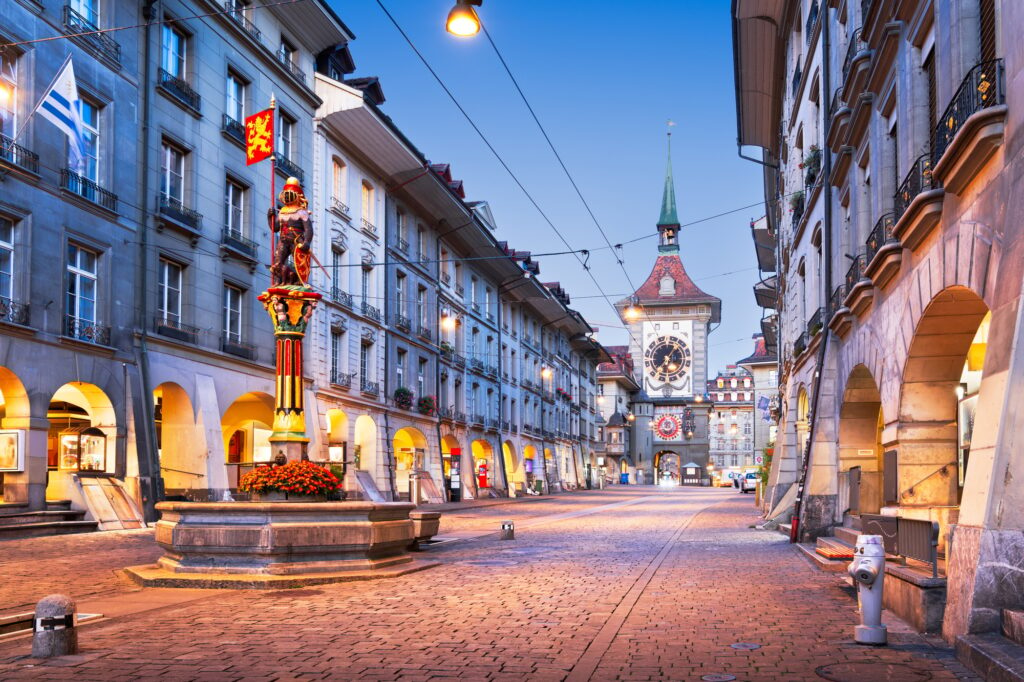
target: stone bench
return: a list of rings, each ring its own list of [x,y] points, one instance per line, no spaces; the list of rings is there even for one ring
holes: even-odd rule
[[[409,513],[409,517],[413,523],[413,537],[412,541],[409,545],[409,550],[418,550],[421,542],[427,541],[439,532],[441,512],[437,511],[430,511],[414,510]]]

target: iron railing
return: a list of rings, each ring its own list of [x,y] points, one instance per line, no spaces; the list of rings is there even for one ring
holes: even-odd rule
[[[110,346],[110,327],[100,325],[94,321],[67,315],[65,316],[64,331],[64,336],[100,345]]]
[[[923,192],[936,188],[932,172],[932,161],[931,154],[926,152],[914,161],[910,170],[899,187],[894,197],[894,206],[893,221],[898,222],[914,199]]]
[[[473,424],[482,426],[485,422],[485,417],[481,414],[473,413],[470,418]]]
[[[27,148],[15,143],[13,139],[1,134],[0,135],[0,161],[38,175],[39,171],[39,156]]]
[[[461,411],[455,411],[453,415],[454,420],[458,423],[466,423],[467,419],[467,415]]]
[[[457,295],[461,297],[463,297],[465,292],[464,285],[457,283],[455,287]]]
[[[405,239],[399,238],[396,241],[396,249],[405,253],[408,253],[409,242]]]
[[[336,210],[343,215],[348,216],[350,212],[349,206],[336,197],[332,197],[331,204],[332,209]]]
[[[362,301],[360,310],[362,315],[376,322],[381,322],[381,314],[378,309],[367,302]]]
[[[255,361],[258,354],[257,348],[253,345],[240,342],[231,336],[224,334],[221,339],[221,349],[223,352],[247,359],[251,361]]]
[[[275,153],[274,157],[275,169],[288,177],[294,177],[298,179],[301,185],[304,178],[304,170],[295,163],[281,153]]]
[[[406,316],[401,314],[395,314],[394,319],[394,324],[396,327],[405,331],[409,331],[411,328],[411,323],[410,319]]]
[[[162,192],[158,194],[158,207],[159,213],[191,228],[195,230],[201,229],[202,215],[196,211],[186,207],[180,199],[173,197]]]
[[[807,321],[806,326],[806,330],[808,338],[812,338],[822,330],[825,322],[826,308],[817,308],[811,315]]]
[[[347,308],[351,309],[353,305],[353,298],[352,294],[345,292],[339,287],[336,286],[331,288],[331,297],[333,301]]]
[[[451,275],[447,272],[442,272],[440,275],[440,279],[443,284],[449,285],[451,281]]]
[[[305,83],[305,75],[299,66],[291,59],[294,53],[290,52],[282,45],[275,54],[277,59],[285,68],[289,73],[300,81]]]
[[[954,138],[968,118],[983,109],[1005,103],[1003,59],[996,59],[978,64],[970,70],[937,124],[933,135],[932,156],[933,165],[937,164]]]
[[[377,230],[376,226],[365,218],[361,218],[361,223],[363,231],[373,236],[377,236]]]
[[[479,372],[483,372],[484,366],[483,361],[478,358],[471,358],[469,361],[469,365],[470,369]]]
[[[229,228],[222,228],[222,244],[251,258],[256,259],[258,250],[258,244],[254,241],[244,237],[240,231]]]
[[[423,339],[428,341],[432,339],[432,332],[430,328],[426,325],[420,323],[418,330],[418,336]]]
[[[361,382],[361,392],[365,394],[374,396],[378,396],[380,391],[379,382],[368,381],[364,379]]]
[[[159,78],[158,86],[166,92],[190,108],[197,112],[201,111],[201,96],[182,78],[172,75],[161,67],[158,72]]]
[[[845,284],[848,295],[854,286],[864,278],[864,272],[866,265],[866,255],[862,253],[856,256],[846,274],[845,279]]]
[[[793,356],[798,357],[803,354],[807,347],[808,343],[808,337],[806,332],[802,332],[794,341],[793,350]]]
[[[894,220],[894,213],[886,213],[879,218],[866,241],[866,252],[865,257],[866,263],[870,264],[878,252],[884,245],[899,242],[893,234]]]
[[[886,553],[914,559],[931,564],[933,579],[938,577],[938,551],[939,523],[932,521],[872,514],[861,514],[861,534],[882,535],[884,549]]]
[[[244,127],[242,123],[236,120],[227,114],[222,114],[222,132],[229,137],[242,145],[246,145],[246,136]]]
[[[24,303],[17,302],[5,297],[0,297],[0,321],[22,325],[28,325],[29,319],[29,305]]]
[[[118,198],[116,194],[102,188],[95,182],[82,176],[66,168],[61,170],[61,184],[63,188],[92,202],[112,212],[117,212]]]
[[[340,372],[338,369],[332,369],[330,376],[330,382],[335,385],[340,387],[349,388],[351,387],[353,375],[349,373]]]
[[[835,315],[840,309],[844,307],[844,301],[848,292],[845,283],[840,283],[833,291],[830,298],[829,313],[830,317]]]
[[[808,15],[805,26],[805,40],[807,45],[810,44],[813,33],[813,29],[815,28],[819,14],[819,5],[818,0],[813,0]]]
[[[798,62],[795,67],[792,79],[792,83],[791,88],[793,97],[796,97],[799,89],[802,78],[802,68],[800,63]]]
[[[848,79],[852,64],[856,56],[864,46],[861,41],[861,28],[857,28],[854,32],[851,37],[844,60],[842,73],[843,73],[842,81],[844,85]]]
[[[175,319],[169,316],[157,316],[154,320],[154,327],[156,332],[162,336],[180,341],[184,343],[195,345],[197,343],[200,330],[198,327],[183,324],[179,319]]]
[[[801,220],[803,216],[805,208],[805,196],[803,192],[798,193],[791,198],[792,224],[794,230]]]
[[[244,10],[233,0],[228,0],[224,4],[225,14],[229,17],[245,31],[254,41],[261,42],[262,38],[261,32],[243,13]]]
[[[101,32],[98,27],[81,14],[73,9],[70,5],[65,5],[63,9],[63,23],[68,32],[96,52],[116,63],[121,64],[121,46],[106,32]]]
[[[452,359],[455,365],[459,367],[465,368],[466,364],[466,358],[458,353],[453,353]]]

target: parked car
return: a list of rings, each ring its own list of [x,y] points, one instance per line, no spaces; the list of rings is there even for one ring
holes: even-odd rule
[[[756,489],[759,476],[757,473],[749,472],[741,476],[739,488],[742,493],[754,492]]]

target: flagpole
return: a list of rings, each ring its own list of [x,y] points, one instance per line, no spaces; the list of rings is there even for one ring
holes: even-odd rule
[[[49,84],[43,91],[43,97],[40,98],[35,106],[25,119],[21,126],[14,136],[13,141],[16,142],[24,131],[28,124],[32,115],[34,115],[41,105],[45,98],[62,74],[67,65],[72,59],[70,52],[62,64],[58,69],[54,77]]]
[[[272,152],[270,158],[271,163],[270,184],[270,188],[271,210],[276,209],[275,187],[276,171],[275,163],[276,163],[276,127],[277,123],[275,114],[276,110],[276,99],[272,92],[270,100],[271,120],[273,133],[271,136],[271,146]],[[276,257],[276,233],[272,227],[271,232],[272,247],[271,256],[271,267]],[[271,279],[273,285],[274,274],[271,270]]]

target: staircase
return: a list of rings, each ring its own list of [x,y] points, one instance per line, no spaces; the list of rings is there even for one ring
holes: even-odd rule
[[[799,550],[818,568],[827,572],[845,572],[853,557],[853,553],[860,530],[860,517],[846,514],[842,526],[838,526],[833,529],[834,537],[818,537],[814,545],[807,543],[798,543]]]
[[[1004,609],[1002,613],[1002,624],[1001,633],[991,633],[964,635],[957,638],[956,651],[959,660],[990,682],[1024,682],[1024,611]]]
[[[82,510],[72,510],[70,500],[48,501],[46,511],[29,511],[27,503],[22,504],[12,503],[0,503],[0,540],[16,539],[89,532],[97,530],[97,522],[84,520],[86,512]]]

